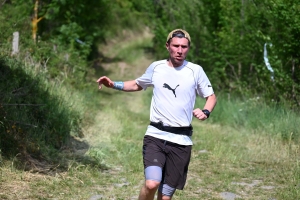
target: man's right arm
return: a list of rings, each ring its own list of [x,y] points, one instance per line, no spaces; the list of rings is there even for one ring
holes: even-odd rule
[[[98,82],[99,88],[100,89],[102,89],[102,85],[107,86],[105,87],[117,89],[124,91],[129,92],[139,91],[142,90],[142,87],[137,84],[135,80],[133,80],[122,82],[114,82],[109,78],[105,76],[101,77],[95,82]],[[118,87],[115,86],[118,85]]]
[[[137,84],[135,80],[130,80],[132,81],[128,81],[124,82],[124,86],[123,90],[127,92],[130,92],[139,91],[143,89],[140,85]]]

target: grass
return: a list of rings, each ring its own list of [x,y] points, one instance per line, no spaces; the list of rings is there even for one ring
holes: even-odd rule
[[[43,71],[37,72],[25,66],[23,62],[1,56],[0,61],[0,75],[2,81],[0,87],[0,142],[1,150],[6,157],[18,155],[18,158],[23,157],[26,161],[30,157],[40,158],[41,154],[46,155],[51,152],[54,152],[53,148],[59,149],[66,140],[72,135],[79,135],[80,131],[79,123],[80,121],[80,108],[74,109],[75,104],[72,100],[69,91],[58,83],[49,83],[43,80]],[[72,98],[76,97],[76,101],[80,101],[79,96],[73,92]],[[20,165],[32,165],[33,163],[25,162]]]
[[[290,110],[286,107],[282,105],[278,104],[274,102],[266,102],[262,99],[258,97],[250,98],[245,100],[237,99],[227,99],[227,96],[221,93],[218,96],[220,100],[215,110],[218,114],[213,116],[211,120],[214,123],[218,123],[222,125],[230,125],[236,128],[240,128],[241,127],[258,132],[265,132],[274,136],[280,135],[284,141],[288,142],[291,138],[294,142],[298,142],[300,138],[300,131],[298,127],[300,123],[299,113],[294,112]],[[198,105],[204,102],[202,101],[197,101]]]
[[[300,146],[292,136],[298,131],[299,115],[279,107],[269,107],[258,99],[246,101],[230,100],[220,94],[218,98],[218,104],[208,121],[201,122],[193,120],[194,132],[193,138],[194,144],[186,188],[182,191],[176,191],[174,199],[190,200],[207,199],[221,199],[223,192],[229,192],[235,194],[237,199],[284,199],[291,200],[298,199],[300,195],[300,175],[299,156]],[[101,199],[136,199],[143,182],[142,147],[142,140],[149,121],[149,110],[151,94],[151,89],[136,93],[125,93],[105,88],[98,92],[96,82],[92,89],[74,96],[73,100],[85,97],[85,101],[78,101],[76,105],[85,110],[83,133],[83,138],[74,138],[69,147],[60,151],[60,157],[67,167],[61,168],[57,165],[57,170],[53,170],[49,174],[35,173],[21,170],[14,168],[14,159],[10,160],[1,159],[0,168],[0,199],[89,199],[97,196]],[[103,68],[109,77],[120,80],[134,79],[145,70],[151,62],[151,58],[144,54],[145,49],[149,49],[151,38],[147,36],[144,44],[130,37],[126,40],[114,41],[107,46],[107,58],[116,56],[115,48],[122,47],[118,52],[127,52],[131,55],[139,55],[135,60],[131,58],[125,61],[121,60],[103,64]],[[203,100],[198,100],[196,105],[201,107]],[[97,75],[103,75],[104,71],[98,71]],[[121,73],[121,63],[125,70]],[[290,137],[283,138],[284,133]]]

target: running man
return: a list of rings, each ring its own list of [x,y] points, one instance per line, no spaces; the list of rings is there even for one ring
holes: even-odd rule
[[[207,119],[214,108],[217,102],[212,86],[202,67],[198,65],[185,60],[190,48],[191,40],[190,35],[185,30],[177,29],[170,32],[167,38],[166,44],[166,48],[169,53],[169,58],[164,60],[156,61],[151,64],[143,75],[137,79],[123,82],[115,82],[105,76],[101,77],[97,80],[100,89],[104,86],[126,92],[145,90],[149,87],[153,87],[153,92],[150,110],[150,123],[147,128],[144,138],[143,145],[143,162],[144,166],[145,182],[139,194],[139,200],[153,200],[158,189],[157,199],[162,200],[170,200],[177,189],[182,190],[186,182],[187,175],[191,154],[193,129],[191,124],[193,116],[202,121]],[[203,108],[194,108],[196,96],[207,99]]]

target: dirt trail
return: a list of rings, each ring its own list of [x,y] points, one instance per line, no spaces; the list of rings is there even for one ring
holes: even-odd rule
[[[101,63],[101,67],[110,74],[100,74],[100,76],[108,76],[112,79],[117,78],[123,81],[128,80],[132,80],[140,76],[144,73],[146,69],[153,61],[152,57],[143,53],[141,54],[137,53],[131,52],[131,54],[138,54],[131,63],[126,62],[122,60],[118,60],[118,53],[129,46],[135,43],[139,42],[141,43],[146,40],[148,41],[152,39],[153,35],[148,32],[150,31],[146,28],[144,32],[138,34],[126,31],[123,32],[123,36],[119,38],[127,38],[123,40],[115,40],[108,41],[105,46],[101,45],[99,47],[99,51],[105,49],[105,52],[101,52],[101,55],[110,61]],[[115,116],[119,114],[114,111],[110,112],[108,116],[107,112],[99,111],[94,118],[94,122],[91,126],[87,127],[84,131],[85,138],[91,146],[98,146],[104,143],[110,144],[110,138],[111,132],[120,132],[122,127],[119,124],[117,117]],[[130,109],[133,112],[137,112],[141,110],[143,98],[142,99],[143,91],[137,92],[133,95],[126,95],[122,102],[126,101],[126,107]],[[104,88],[101,92],[106,92],[107,88]],[[108,104],[110,102],[105,102]]]

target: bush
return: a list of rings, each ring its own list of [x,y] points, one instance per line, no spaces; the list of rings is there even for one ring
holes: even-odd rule
[[[15,60],[1,57],[0,60],[0,77],[1,81],[0,90],[0,145],[1,153],[6,157],[14,156],[18,154],[22,156],[30,155],[36,157],[47,156],[49,150],[61,148],[65,143],[71,134],[75,135],[80,133],[79,125],[81,120],[79,112],[75,111],[63,98],[53,92],[43,79],[43,74],[41,73],[35,76],[22,68],[22,64]],[[58,85],[55,90],[59,91]]]

